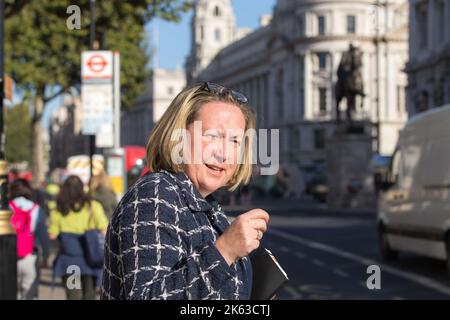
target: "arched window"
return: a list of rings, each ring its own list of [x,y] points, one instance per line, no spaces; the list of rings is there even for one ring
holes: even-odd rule
[[[219,17],[221,16],[221,11],[219,7],[217,6],[215,6],[214,9],[214,16]]]

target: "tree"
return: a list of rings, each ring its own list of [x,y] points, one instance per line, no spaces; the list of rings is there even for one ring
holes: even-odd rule
[[[5,18],[7,18],[16,14],[20,12],[25,5],[30,1],[28,0],[6,0],[5,3]]]
[[[24,103],[22,103],[6,109],[5,118],[5,138],[6,142],[5,149],[6,158],[8,162],[12,163],[25,161],[30,163],[31,157],[31,119],[28,106]]]
[[[73,87],[80,89],[80,52],[89,48],[89,0],[77,1],[81,11],[81,28],[72,30],[67,29],[66,20],[70,17],[66,10],[72,4],[70,0],[38,0],[24,4],[6,19],[5,65],[7,73],[11,75],[19,88],[27,92],[32,98],[32,166],[33,176],[40,182],[43,178],[43,148],[41,119],[48,102]],[[96,1],[96,38],[100,43],[100,49],[120,51],[121,57],[121,100],[123,108],[128,108],[137,95],[141,92],[145,83],[146,72],[145,68],[148,58],[146,54],[144,25],[155,16],[159,16],[166,20],[179,21],[182,13],[189,9],[192,4],[190,0],[137,0],[133,1],[112,0],[108,1]]]

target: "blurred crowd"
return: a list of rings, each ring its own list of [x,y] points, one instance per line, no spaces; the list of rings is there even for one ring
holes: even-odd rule
[[[45,183],[37,186],[32,185],[31,177],[22,175],[15,170],[11,170],[9,177],[8,199],[12,215],[11,221],[17,235],[17,252],[18,256],[17,273],[17,286],[18,299],[38,299],[40,277],[42,268],[52,268],[54,285],[57,278],[63,281],[67,299],[95,299],[101,283],[102,267],[91,265],[86,258],[85,246],[79,240],[91,230],[96,230],[104,237],[109,220],[117,204],[117,197],[112,188],[110,179],[103,171],[94,176],[91,180],[89,185],[84,184],[78,176],[73,175],[66,177],[60,181],[49,180]],[[71,266],[77,266],[80,279],[71,279],[67,276]],[[68,285],[69,281],[79,281],[80,284]]]

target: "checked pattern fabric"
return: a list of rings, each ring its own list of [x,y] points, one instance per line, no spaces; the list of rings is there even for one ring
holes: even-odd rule
[[[157,173],[150,173],[141,178],[128,191],[117,206],[108,229],[105,244],[105,256],[101,299],[164,299],[222,299],[249,299],[250,295],[252,271],[249,259],[246,257],[229,266],[214,245],[215,241],[230,223],[217,202],[210,196],[203,198],[184,172],[174,173],[163,170]]]

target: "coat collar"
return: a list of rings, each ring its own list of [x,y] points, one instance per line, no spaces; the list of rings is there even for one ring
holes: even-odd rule
[[[165,170],[161,170],[161,172],[169,176],[176,181],[177,185],[181,188],[182,193],[190,210],[197,212],[203,211],[210,212],[215,210],[219,210],[219,205],[213,196],[214,195],[209,195],[205,198],[202,196],[189,178],[183,171],[179,172],[173,172]]]

